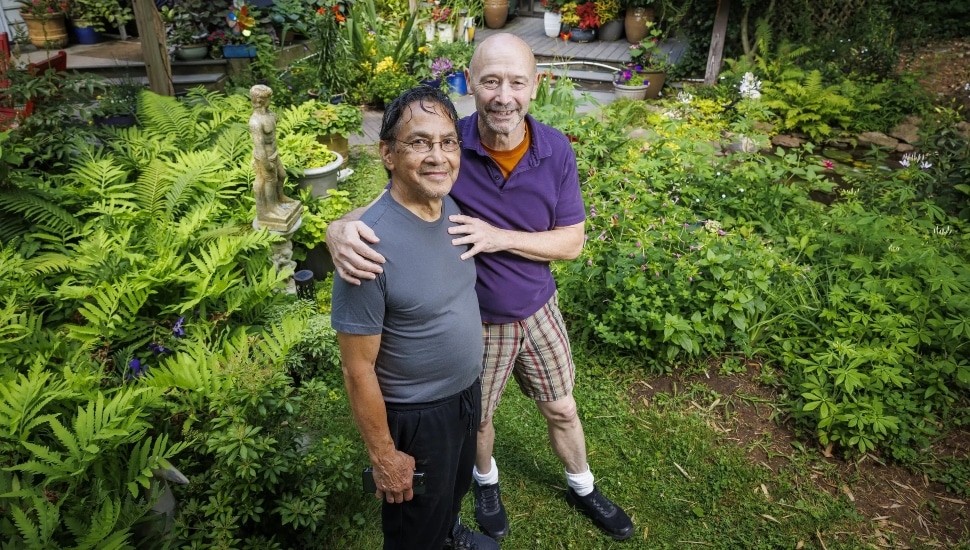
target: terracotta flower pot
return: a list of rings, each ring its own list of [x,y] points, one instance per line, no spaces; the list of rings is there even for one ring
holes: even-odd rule
[[[505,25],[508,18],[509,10],[509,0],[485,0],[484,7],[484,16],[486,27],[493,29],[498,29]]]
[[[647,24],[654,20],[654,13],[652,8],[632,7],[627,9],[624,21],[624,27],[627,41],[633,45],[647,36],[648,32]]]
[[[66,23],[66,19],[64,14],[54,14],[47,17],[36,17],[30,14],[21,12],[21,16],[27,27],[30,43],[40,49],[59,48],[64,47],[68,45],[69,39]]]

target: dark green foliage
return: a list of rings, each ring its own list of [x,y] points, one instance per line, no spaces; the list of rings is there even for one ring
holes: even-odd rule
[[[108,147],[79,143],[70,166],[53,175],[23,167],[15,171],[0,195],[0,236],[0,538],[8,548],[131,548],[148,528],[148,540],[161,545],[167,541],[147,524],[147,514],[165,487],[152,471],[174,467],[189,475],[185,513],[177,519],[179,538],[208,548],[210,541],[265,549],[274,543],[307,546],[330,512],[330,493],[347,486],[351,444],[332,436],[325,418],[343,399],[320,382],[307,379],[297,392],[285,368],[302,356],[333,362],[333,351],[302,340],[322,334],[315,317],[293,313],[266,318],[270,309],[291,299],[279,291],[288,273],[276,271],[269,258],[278,237],[251,228],[251,140],[245,124],[251,110],[248,98],[195,91],[181,101],[144,92],[139,99],[140,126],[114,132]]]

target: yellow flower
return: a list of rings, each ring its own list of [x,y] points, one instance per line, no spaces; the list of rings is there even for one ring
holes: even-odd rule
[[[389,55],[382,60],[378,63],[375,69],[374,73],[391,72],[395,70],[395,64],[393,60]]]

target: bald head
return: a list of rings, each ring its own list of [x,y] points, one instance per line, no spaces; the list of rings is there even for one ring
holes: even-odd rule
[[[499,33],[490,36],[481,42],[476,48],[469,66],[469,70],[474,80],[477,68],[480,70],[481,66],[495,59],[508,63],[514,61],[526,63],[525,69],[531,74],[536,73],[536,61],[530,46],[519,37],[509,33]]]
[[[525,122],[531,100],[535,97],[538,81],[535,58],[528,44],[516,35],[500,33],[483,40],[476,49],[469,66],[470,85],[474,96],[479,119],[477,125],[482,142],[491,149],[503,151],[514,149],[525,137]]]

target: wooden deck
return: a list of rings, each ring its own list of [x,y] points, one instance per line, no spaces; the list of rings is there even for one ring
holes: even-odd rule
[[[629,61],[629,43],[624,39],[609,42],[597,40],[587,43],[579,43],[546,36],[542,17],[515,17],[500,29],[476,28],[476,42],[493,34],[505,32],[514,34],[527,42],[532,48],[534,54],[539,62],[558,61],[580,61],[597,62],[614,65],[621,65]]]

